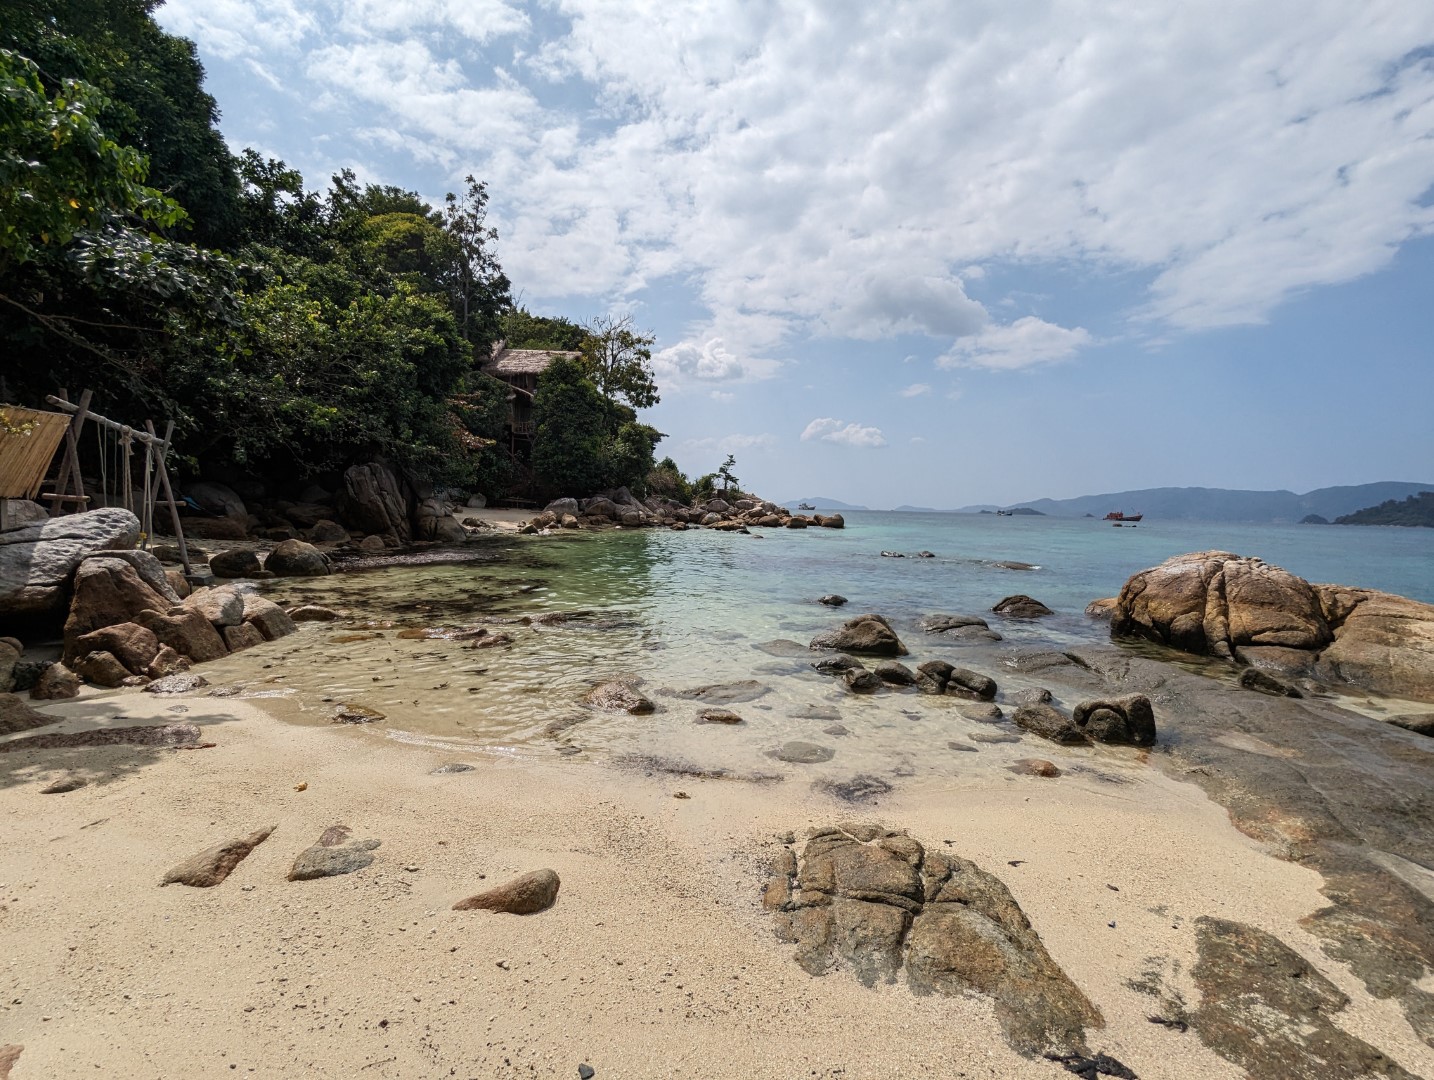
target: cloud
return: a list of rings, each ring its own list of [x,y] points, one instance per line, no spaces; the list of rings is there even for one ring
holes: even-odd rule
[[[921,383],[914,383],[904,388],[899,391],[900,396],[907,398],[912,398],[928,394],[930,393],[932,388],[929,384]]]
[[[971,337],[960,340],[936,363],[942,367],[976,367],[1000,370],[1010,370],[1057,362],[1070,358],[1080,349],[1092,343],[1092,336],[1083,328],[1063,328],[1030,315],[1009,324],[992,326]]]
[[[709,398],[722,404],[729,404],[735,400],[736,395],[730,392],[714,390],[709,393]]]
[[[1011,368],[1055,361],[1091,342],[1085,331],[1022,319],[1001,326],[965,286],[1023,266],[1120,274],[1148,283],[1135,305],[1139,328],[1153,336],[1259,321],[1292,295],[1380,270],[1410,239],[1434,234],[1434,207],[1420,198],[1434,182],[1434,5],[1386,0],[1256,4],[1233,19],[1224,0],[1205,0],[1132,14],[1124,5],[985,5],[953,21],[941,0],[914,0],[895,15],[883,5],[627,5],[605,0],[561,0],[532,18],[505,0],[246,0],[171,0],[158,17],[221,57],[264,57],[266,65],[345,139],[344,126],[402,134],[387,142],[454,181],[469,170],[489,180],[505,269],[535,297],[630,297],[663,279],[687,284],[707,339],[668,359],[682,377],[761,377],[747,355],[774,355],[779,343],[811,336],[873,340],[907,333],[934,338],[952,363]],[[303,48],[310,61],[282,72],[274,60]],[[714,338],[726,342],[727,359],[706,351]]]
[[[715,451],[725,454],[732,454],[746,450],[771,450],[779,441],[776,435],[767,432],[759,434],[733,434],[725,436],[686,440],[683,445],[695,451]]]
[[[656,352],[652,359],[653,372],[661,387],[679,387],[694,382],[738,382],[753,381],[771,377],[779,365],[777,361],[763,358],[740,357],[730,350],[723,339],[714,337],[701,342],[689,340]]]
[[[803,442],[818,439],[852,447],[867,448],[878,448],[886,445],[886,440],[879,428],[852,423],[845,423],[841,420],[830,418],[818,418],[812,420],[803,431],[800,437]]]

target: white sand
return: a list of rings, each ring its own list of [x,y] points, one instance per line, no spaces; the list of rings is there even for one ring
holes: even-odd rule
[[[1356,999],[1338,1021],[1416,1072],[1434,1072],[1434,1053],[1417,1041],[1394,1004],[1375,1001],[1296,924],[1324,902],[1315,873],[1275,859],[1236,831],[1198,789],[1151,772],[1142,784],[1111,786],[1094,779],[1013,777],[894,795],[875,812],[858,816],[792,782],[764,787],[719,781],[636,777],[595,765],[478,759],[472,773],[429,775],[446,757],[379,732],[290,725],[235,699],[163,699],[128,691],[53,706],[69,729],[88,723],[187,720],[205,725],[215,749],[163,752],[131,747],[0,754],[0,934],[0,1043],[24,1044],[14,1079],[93,1076],[573,1077],[585,1061],[602,1077],[1069,1077],[1059,1066],[1016,1056],[982,1001],[914,997],[901,985],[868,991],[845,973],[809,978],[775,939],[757,901],[774,834],[860,816],[907,828],[926,844],[969,856],[1008,884],[1057,961],[1102,1010],[1109,1026],[1089,1039],[1147,1080],[1240,1077],[1197,1039],[1147,1022],[1158,1003],[1126,987],[1152,955],[1179,961],[1178,985],[1193,1008],[1194,917],[1211,913],[1275,932]],[[347,877],[289,884],[284,878],[292,858],[334,822],[383,841],[372,866]],[[520,872],[548,866],[563,878],[557,906],[529,918],[449,910],[454,901]],[[168,867],[208,845],[277,822],[278,830],[216,889],[157,886]],[[96,780],[69,794],[40,795],[42,784],[71,766]]]

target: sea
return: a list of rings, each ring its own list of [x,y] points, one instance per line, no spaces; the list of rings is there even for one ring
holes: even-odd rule
[[[1107,624],[1083,613],[1091,600],[1115,595],[1129,576],[1177,554],[1214,548],[1259,557],[1312,581],[1375,588],[1434,603],[1434,529],[1258,525],[1148,520],[1123,528],[1095,519],[852,511],[844,529],[753,529],[750,535],[699,530],[568,531],[533,537],[506,533],[423,565],[358,563],[330,577],[269,582],[268,593],[283,604],[318,603],[343,612],[338,623],[304,623],[299,634],[206,666],[205,675],[299,723],[330,723],[341,706],[358,705],[384,715],[369,733],[436,746],[456,755],[552,756],[636,763],[699,775],[848,782],[855,776],[954,783],[1040,750],[1007,723],[968,718],[960,703],[907,690],[858,695],[813,668],[809,639],[859,612],[885,615],[909,649],[908,666],[938,658],[994,677],[1008,722],[1014,693],[1041,684],[1013,669],[1012,656],[1033,648],[1065,649],[1109,641]],[[629,677],[656,707],[650,715],[607,714],[583,703],[594,684]],[[964,645],[922,630],[927,615],[981,615],[1003,640]],[[1005,620],[990,609],[1012,594],[1032,595],[1055,612],[1038,620]],[[827,760],[795,764],[782,759],[791,742],[820,746]],[[1135,767],[1126,750],[1093,748],[1107,770]],[[742,717],[737,725],[699,723],[701,710],[717,705]],[[1405,706],[1362,696],[1356,704],[1373,717]],[[1234,684],[1235,669],[1211,663],[1209,674]],[[838,610],[817,602],[833,592],[849,600]]]

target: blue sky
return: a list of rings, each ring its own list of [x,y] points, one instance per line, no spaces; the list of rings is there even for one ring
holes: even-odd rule
[[[744,485],[776,499],[818,494],[872,506],[998,503],[1163,485],[1306,489],[1387,479],[1434,481],[1434,4],[1418,0],[1321,0],[1120,5],[1099,2],[809,3],[709,0],[700,5],[596,0],[168,0],[160,23],[197,41],[230,145],[283,158],[319,187],[340,167],[438,199],[471,172],[489,183],[501,259],[527,307],[580,319],[627,312],[659,338],[655,362],[663,399],[648,418],[671,437],[659,448],[695,476],[735,453]]]

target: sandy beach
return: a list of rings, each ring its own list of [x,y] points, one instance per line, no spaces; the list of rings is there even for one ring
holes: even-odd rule
[[[810,978],[774,936],[759,893],[780,834],[857,817],[909,830],[920,841],[970,858],[1005,881],[1058,963],[1105,1015],[1089,1041],[1145,1078],[1241,1077],[1194,1036],[1148,1022],[1155,1001],[1129,986],[1154,964],[1193,1008],[1194,919],[1203,914],[1238,920],[1280,936],[1353,999],[1338,1022],[1416,1072],[1434,1070],[1434,1054],[1416,1038],[1396,1005],[1375,999],[1298,924],[1323,903],[1318,874],[1272,857],[1197,788],[1151,769],[1142,783],[1109,787],[1095,779],[1014,777],[900,792],[859,814],[796,783],[764,785],[635,773],[592,764],[475,758],[472,772],[433,775],[449,756],[369,730],[287,724],[249,700],[118,691],[49,706],[63,732],[101,724],[195,722],[214,747],[192,750],[116,747],[0,753],[0,805],[7,841],[0,853],[0,914],[8,947],[0,978],[0,1044],[22,1045],[13,1078],[83,1076],[575,1076],[584,1062],[599,1076],[1068,1076],[1058,1064],[1023,1058],[1008,1047],[986,1001],[915,996],[900,984],[868,991],[846,972]],[[382,842],[372,866],[345,877],[287,882],[294,857],[333,823]],[[454,901],[523,872],[549,866],[563,879],[557,905],[533,916],[450,911]],[[201,849],[272,824],[278,829],[213,889],[158,885],[167,869]],[[40,795],[47,782],[73,772],[90,782],[65,794]]]

